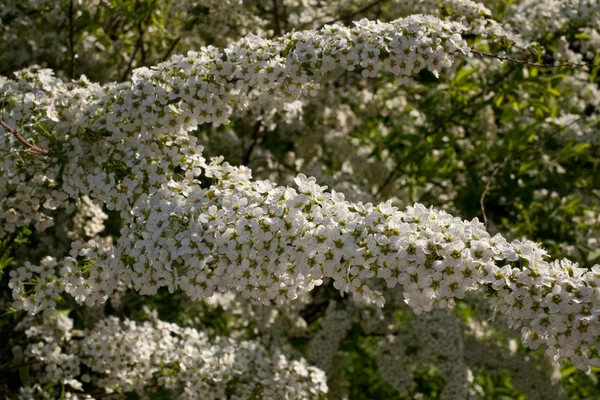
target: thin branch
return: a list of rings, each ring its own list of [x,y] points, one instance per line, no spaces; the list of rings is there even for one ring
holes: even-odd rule
[[[123,74],[120,81],[124,82],[127,78],[132,69],[133,63],[136,57],[137,53],[143,45],[143,37],[144,36],[140,35],[136,43],[134,50],[131,55],[126,69]]]
[[[163,57],[162,56],[161,63],[165,61],[171,56],[179,42],[190,33],[193,27],[198,21],[200,17],[198,14],[190,24],[189,28],[182,31],[178,37],[174,39],[166,53]]]
[[[396,169],[393,169],[390,173],[386,179],[378,189],[374,196],[375,198],[379,198],[385,188],[391,183],[393,179],[396,174]]]
[[[4,250],[1,256],[0,255],[0,259],[4,257],[5,255],[5,254],[9,253],[11,248],[16,240],[18,235],[15,233],[13,233],[10,237],[10,238],[4,247]]]
[[[282,29],[278,8],[278,0],[272,0],[273,4],[273,14],[277,36],[281,36],[282,34]]]
[[[161,62],[165,62],[171,55],[182,38],[184,36],[180,35],[174,40],[169,48],[166,53],[161,60]]]
[[[12,322],[7,325],[2,331],[0,337],[0,348],[3,348],[8,342],[10,335],[19,323],[27,316],[27,312],[21,312],[21,314]]]
[[[10,133],[15,136],[16,139],[24,145],[28,147],[31,151],[37,154],[44,155],[51,155],[50,151],[44,148],[34,145],[30,143],[18,133],[18,131],[7,124],[0,117],[0,125],[4,128]]]
[[[586,66],[591,68],[595,66],[591,63],[585,61],[581,63],[574,63],[561,59],[559,59],[555,57],[551,54],[549,53],[545,53],[544,56],[549,58],[560,63],[569,64],[567,65],[574,66],[579,66],[583,67]],[[511,46],[517,49],[522,51],[533,55],[534,54],[531,50],[518,45],[513,43]]]
[[[488,222],[486,213],[485,208],[485,197],[490,187],[492,182],[498,173],[506,164],[514,156],[510,156],[505,158],[494,170],[488,179],[484,190],[481,196],[479,201],[483,217],[484,225],[485,229],[488,230]]]
[[[18,399],[18,397],[16,394],[9,390],[7,386],[5,385],[0,385],[0,394],[2,394],[8,398],[13,399]]]
[[[75,79],[76,57],[74,47],[74,37],[75,33],[74,28],[74,1],[70,0],[69,5],[69,40],[70,62],[70,75],[71,79]]]
[[[12,371],[17,370],[23,367],[40,364],[43,362],[39,360],[32,360],[27,362],[26,362],[8,367],[8,368],[1,369],[0,372]]]
[[[342,16],[335,19],[329,21],[323,24],[318,28],[316,29],[320,29],[322,28],[326,25],[330,25],[341,21],[346,21],[350,20],[356,16],[367,11],[372,8],[380,4],[381,3],[387,2],[389,0],[376,0],[371,3],[370,3],[356,11],[348,15]]]
[[[572,67],[589,67],[589,64],[581,64],[569,62],[565,62],[554,64],[555,63],[550,64],[540,63],[533,62],[526,60],[517,59],[483,51],[471,48],[471,52],[480,56],[497,59],[497,60],[533,66],[541,68],[549,68]]]
[[[257,144],[260,137],[260,129],[262,125],[262,121],[259,120],[255,123],[253,131],[252,141],[244,156],[241,164],[246,166],[249,164],[253,151]]]
[[[122,76],[121,82],[124,82],[127,78],[132,69],[133,63],[138,52],[141,50],[142,54],[142,63],[146,62],[145,61],[146,55],[144,45],[144,37],[145,31],[143,25],[149,22],[153,14],[153,10],[150,10],[146,18],[143,22],[140,21],[137,26],[137,28],[139,35],[135,48],[130,57],[127,67]],[[153,5],[156,3],[154,1]]]
[[[289,19],[287,13],[287,7],[284,2],[282,9],[283,7],[282,14],[284,28],[284,32],[289,32]]]
[[[140,40],[141,60],[143,65],[144,64],[146,63],[146,52],[144,44],[144,40],[143,38],[145,33],[141,22],[139,22],[137,26],[138,31]]]
[[[578,118],[559,128],[549,134],[546,138],[533,143],[521,149],[506,157],[494,170],[487,180],[487,182],[479,202],[483,217],[485,229],[487,230],[488,226],[488,221],[487,216],[485,210],[485,204],[484,204],[486,195],[490,188],[491,184],[498,173],[507,163],[517,155],[525,151],[529,150],[538,146],[543,143],[551,137],[561,132],[570,126],[582,120],[583,116]]]

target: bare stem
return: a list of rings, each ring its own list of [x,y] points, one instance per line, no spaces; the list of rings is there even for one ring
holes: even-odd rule
[[[178,37],[174,39],[169,48],[161,60],[163,62],[167,60],[171,55],[174,51],[179,42],[190,33],[194,26],[199,20],[201,16],[196,16],[192,22],[190,23],[189,28],[182,31]]]
[[[262,123],[260,120],[255,123],[253,133],[252,141],[249,147],[244,155],[242,162],[242,165],[246,165],[247,166],[250,162],[253,151],[257,144],[260,137],[260,129],[262,125]]]
[[[490,188],[491,184],[499,172],[512,158],[518,154],[536,147],[542,144],[549,138],[562,131],[568,127],[582,120],[584,116],[582,116],[559,128],[549,134],[545,139],[537,141],[529,145],[507,157],[495,168],[490,176],[487,180],[487,182],[479,201],[481,210],[483,215],[484,225],[487,231],[488,226],[488,222],[485,210],[485,204],[484,204],[486,195]]]
[[[276,30],[277,36],[281,36],[282,34],[282,28],[280,19],[279,15],[278,4],[278,0],[272,0],[273,4],[273,13]]]
[[[517,59],[483,51],[471,48],[471,52],[477,55],[485,57],[492,58],[502,61],[506,61],[514,63],[528,65],[537,67],[542,68],[549,68],[572,67],[589,67],[590,65],[586,63],[574,63],[566,61],[559,63],[554,63],[550,64],[540,63],[533,62],[526,60]]]
[[[27,313],[25,312],[21,312],[17,318],[12,322],[10,323],[2,330],[0,338],[0,348],[3,348],[8,342],[10,335],[19,323],[26,317]]]
[[[342,16],[335,19],[329,21],[321,25],[318,29],[322,28],[326,25],[330,25],[340,21],[349,20],[360,14],[365,12],[381,3],[388,1],[389,0],[376,0],[371,3],[370,3],[358,10],[348,15]]]
[[[18,133],[18,131],[7,124],[0,117],[0,125],[4,128],[10,133],[21,143],[27,147],[33,152],[37,154],[44,155],[51,155],[50,151],[44,148],[34,145],[30,143]]]
[[[70,0],[69,5],[69,40],[70,62],[70,75],[71,79],[75,79],[76,57],[74,47],[74,5],[74,1]]]
[[[484,224],[486,231],[488,227],[488,222],[486,213],[485,208],[485,197],[489,189],[492,182],[498,173],[506,164],[513,156],[509,156],[504,159],[494,170],[488,179],[484,190],[481,196],[479,201],[483,217]]]
[[[386,187],[391,183],[396,174],[397,170],[394,168],[389,174],[385,180],[379,188],[375,194],[375,198],[379,198],[383,192]]]

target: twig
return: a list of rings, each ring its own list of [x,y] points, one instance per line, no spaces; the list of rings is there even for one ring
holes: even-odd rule
[[[0,125],[4,128],[10,133],[15,136],[16,139],[24,145],[28,147],[31,151],[37,154],[44,155],[51,155],[50,151],[44,148],[34,145],[30,143],[18,133],[18,131],[7,124],[0,117]]]
[[[12,332],[21,321],[26,317],[27,313],[25,312],[21,312],[21,313],[14,321],[9,324],[3,329],[1,334],[0,337],[0,348],[2,348],[8,343],[9,337]]]
[[[568,62],[563,62],[559,64],[546,64],[533,62],[526,60],[522,60],[491,53],[471,48],[471,52],[478,55],[485,57],[492,58],[502,61],[508,61],[514,63],[528,65],[537,67],[542,68],[549,68],[572,67],[589,67],[589,64],[580,64]]]
[[[260,129],[262,125],[262,122],[263,121],[259,120],[255,123],[253,132],[252,141],[244,156],[242,161],[242,165],[248,165],[250,161],[253,151],[257,144],[260,137]]]
[[[104,398],[111,396],[117,395],[120,393],[114,392],[112,393],[101,393],[93,394],[95,393],[90,394],[90,398],[91,397],[95,399]]]
[[[282,12],[282,16],[284,24],[284,32],[289,32],[289,19],[287,13],[287,7],[284,2],[282,9],[283,8]]]
[[[121,78],[121,82],[124,82],[127,78],[132,69],[133,63],[138,52],[143,44],[143,37],[144,36],[140,35],[136,43],[134,50],[131,55],[127,66]]]
[[[141,58],[142,64],[146,64],[146,52],[143,39],[144,35],[144,30],[140,21],[137,26],[138,31],[140,39],[139,39],[141,43],[140,46],[141,54]]]
[[[12,234],[10,238],[4,247],[4,251],[3,252],[1,256],[0,254],[0,260],[6,254],[8,253],[16,240],[18,235],[15,233],[13,234]]]
[[[183,36],[181,35],[174,40],[164,56],[163,57],[161,61],[163,62],[167,60],[171,55],[175,49],[178,43],[179,43]]]
[[[73,0],[70,0],[69,5],[69,39],[70,61],[71,61],[70,66],[70,75],[71,79],[75,79],[75,63],[76,57],[74,47],[74,25],[73,16],[74,18]]]
[[[182,31],[178,37],[174,39],[166,53],[162,58],[161,61],[162,62],[166,61],[171,55],[174,51],[179,42],[186,36],[190,33],[193,27],[198,21],[200,17],[198,14],[190,24],[189,28]]]
[[[2,394],[7,397],[11,399],[18,399],[18,397],[16,394],[9,390],[7,386],[5,385],[0,385],[0,394]]]
[[[40,364],[43,362],[39,360],[32,360],[27,362],[26,362],[16,365],[11,366],[7,368],[1,369],[0,372],[11,371],[17,370],[23,367],[33,365]]]
[[[394,177],[396,173],[396,169],[393,169],[388,176],[381,186],[378,189],[374,196],[375,198],[379,198],[385,188],[390,184]]]
[[[316,29],[320,29],[322,28],[326,25],[330,25],[335,23],[338,22],[346,20],[350,20],[357,15],[361,14],[361,13],[365,12],[381,3],[387,2],[389,0],[376,0],[371,3],[370,3],[358,10],[348,15],[342,16],[335,19],[329,21],[323,24]]]
[[[491,184],[495,177],[498,173],[506,164],[514,156],[510,156],[505,158],[494,170],[488,179],[484,190],[481,196],[479,201],[483,217],[484,222],[484,226],[487,231],[488,228],[488,223],[487,216],[485,210],[485,197],[489,189]]]
[[[573,66],[581,66],[594,67],[593,63],[585,62],[585,61],[581,63],[574,63],[554,57],[553,55],[549,53],[545,53],[544,56],[550,58],[555,61],[557,61],[561,63],[569,64]],[[527,49],[523,47],[513,43],[511,46],[515,48],[530,54],[535,54],[529,49]]]
[[[146,57],[144,45],[144,37],[145,31],[143,25],[149,22],[152,16],[154,10],[150,10],[146,19],[142,22],[140,21],[137,26],[138,31],[139,35],[135,48],[130,57],[127,67],[122,76],[121,82],[124,82],[127,78],[132,69],[133,63],[138,52],[141,50],[142,54],[142,63],[144,63]]]
[[[282,34],[282,30],[281,23],[279,15],[278,6],[278,0],[272,0],[273,4],[273,13],[276,30],[277,36],[281,36]]]
[[[568,127],[582,120],[584,116],[582,116],[552,132],[544,139],[533,143],[523,148],[506,157],[494,170],[488,179],[486,185],[482,194],[479,202],[483,217],[485,229],[487,230],[488,226],[488,222],[484,204],[486,195],[490,187],[492,182],[500,170],[515,156],[525,151],[533,148],[545,142],[549,138],[562,131]]]

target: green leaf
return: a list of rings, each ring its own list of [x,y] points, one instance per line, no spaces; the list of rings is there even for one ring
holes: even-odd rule
[[[596,250],[588,254],[587,259],[588,262],[593,262],[600,258],[600,250]]]
[[[452,85],[454,85],[460,82],[477,71],[478,71],[478,67],[475,67],[471,68],[461,68],[457,73],[452,83]]]
[[[25,366],[18,369],[21,383],[24,386],[28,386],[29,384],[30,372],[30,368],[29,366]]]
[[[52,312],[52,316],[58,316],[62,315],[63,316],[68,317],[68,316],[72,310],[70,309],[58,309],[60,310],[56,310],[53,314]]]

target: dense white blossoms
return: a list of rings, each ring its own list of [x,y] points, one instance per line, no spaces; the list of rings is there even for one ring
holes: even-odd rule
[[[600,8],[597,0],[527,0],[519,2],[517,7],[510,9],[509,20],[515,29],[520,33],[529,38],[536,37],[546,34],[553,34],[571,26],[587,26],[597,30],[600,28]]]
[[[327,392],[325,374],[317,368],[307,365],[306,360],[290,360],[286,354],[276,348],[270,349],[255,341],[236,341],[224,337],[210,338],[203,332],[160,321],[138,323],[128,320],[121,321],[113,317],[101,320],[89,331],[73,330],[73,320],[63,316],[55,316],[45,319],[43,324],[30,326],[25,332],[31,343],[25,350],[25,355],[33,357],[36,361],[33,373],[37,375],[40,383],[64,383],[75,395],[83,384],[90,383],[108,393],[121,393],[134,392],[145,394],[167,390],[174,399],[247,399],[255,395],[265,399],[283,399],[318,398]],[[28,390],[35,392],[35,388],[25,388],[22,393],[23,398],[27,398]],[[78,336],[77,341],[70,340],[74,334]]]
[[[460,24],[419,15],[388,23],[361,21],[351,28],[336,24],[317,31],[293,32],[273,41],[249,36],[222,51],[212,47],[174,57],[156,67],[137,69],[130,83],[101,86],[84,79],[64,84],[45,70],[32,69],[19,72],[15,80],[1,80],[5,120],[33,144],[50,150],[46,156],[24,148],[8,131],[0,139],[0,238],[32,223],[40,232],[53,224],[52,211],[68,201],[82,201],[90,208],[75,221],[90,238],[102,230],[101,206],[118,211],[127,222],[113,247],[99,240],[73,242],[70,256],[61,260],[46,256],[38,266],[28,262],[9,271],[15,309],[51,314],[64,293],[89,306],[105,302],[120,284],[128,284],[141,294],[153,294],[163,287],[200,299],[231,291],[264,304],[287,302],[309,292],[329,277],[341,294],[351,294],[356,301],[384,305],[383,287],[400,287],[406,304],[417,314],[432,311],[435,306],[451,307],[469,291],[487,288],[497,313],[505,316],[511,328],[521,328],[524,343],[534,348],[543,343],[554,360],[568,359],[584,370],[600,364],[597,346],[600,334],[600,265],[588,271],[566,260],[548,261],[544,250],[530,241],[508,241],[499,235],[492,237],[477,220],[465,221],[418,204],[403,212],[386,202],[377,205],[351,202],[300,173],[294,187],[277,186],[269,181],[253,181],[248,167],[233,167],[219,158],[207,162],[193,130],[202,123],[227,124],[234,111],[249,107],[249,99],[262,98],[290,103],[319,89],[319,76],[336,70],[359,71],[365,79],[390,74],[400,85],[425,68],[435,75],[452,64],[453,56],[470,52]],[[95,384],[104,387],[139,391],[157,371],[155,356],[160,363],[185,365],[156,383],[191,398],[203,390],[223,396],[227,386],[208,387],[206,382],[244,382],[245,395],[260,387],[265,398],[281,398],[291,386],[294,396],[304,397],[324,392],[323,373],[269,352],[256,343],[244,342],[231,347],[226,339],[209,346],[206,335],[167,324],[155,326],[108,320],[82,342],[82,353],[63,352],[57,344],[29,348],[31,356],[48,361],[50,378],[66,380],[79,373],[75,355],[93,371],[103,375]],[[265,360],[259,364],[277,366],[264,371],[245,368],[257,354]],[[282,386],[265,385],[263,378],[289,371],[278,379]],[[462,369],[459,378],[468,381],[468,370]],[[205,361],[202,350],[206,350],[214,363]],[[114,342],[128,346],[124,353]],[[204,371],[199,379],[191,371]]]
[[[351,71],[357,69],[366,77],[374,77],[381,73],[393,73],[401,83],[413,73],[426,68],[435,74],[452,63],[451,54],[457,51],[467,53],[468,47],[460,34],[465,28],[458,23],[444,22],[432,17],[415,16],[388,23],[361,21],[352,29],[336,24],[318,31],[295,32],[276,40],[267,40],[251,35],[222,51],[212,47],[189,53],[187,57],[177,56],[153,69],[136,69],[131,84],[99,86],[84,79],[66,84],[52,76],[49,70],[18,72],[16,81],[0,80],[2,101],[6,104],[7,122],[17,128],[23,136],[52,151],[52,163],[21,154],[15,138],[7,133],[2,137],[0,191],[0,237],[32,221],[40,231],[53,223],[45,209],[52,209],[68,198],[78,198],[85,195],[127,215],[134,201],[143,193],[151,193],[176,176],[183,176],[189,181],[200,174],[203,159],[195,138],[187,134],[201,123],[226,124],[234,109],[246,106],[246,94],[250,89],[291,102],[301,95],[314,93],[318,88],[317,76],[339,67]]]
[[[316,336],[311,340],[307,356],[309,361],[327,373],[331,373],[333,360],[338,350],[340,343],[346,336],[348,332],[356,321],[351,311],[338,308],[335,302],[330,302],[320,326],[320,330]]]
[[[375,278],[384,279],[388,288],[401,285],[406,303],[416,312],[431,311],[435,304],[451,306],[467,292],[484,286],[488,288],[497,312],[507,317],[510,327],[523,329],[523,342],[534,348],[544,343],[556,361],[567,357],[582,368],[599,365],[595,348],[600,332],[597,319],[600,314],[600,265],[588,271],[566,260],[546,261],[546,252],[532,242],[508,242],[499,235],[491,237],[477,220],[469,222],[417,205],[402,213],[388,203],[377,205],[347,203],[339,192],[328,193],[312,179],[300,175],[296,181],[298,189],[278,187],[267,181],[251,182],[248,170],[214,162],[205,168],[207,175],[217,181],[212,187],[171,188],[138,200],[132,223],[124,228],[114,250],[93,242],[84,247],[74,246],[72,253],[61,265],[49,258],[41,267],[28,265],[11,270],[11,285],[17,307],[33,312],[53,306],[55,299],[63,290],[90,305],[106,299],[118,281],[129,283],[142,294],[153,294],[160,287],[182,290],[194,299],[208,298],[217,291],[235,290],[245,297],[264,302],[284,302],[321,284],[324,277],[333,278],[336,289],[352,294],[355,299],[383,305],[384,296],[369,283]],[[24,282],[39,282],[32,288],[26,288]]]

